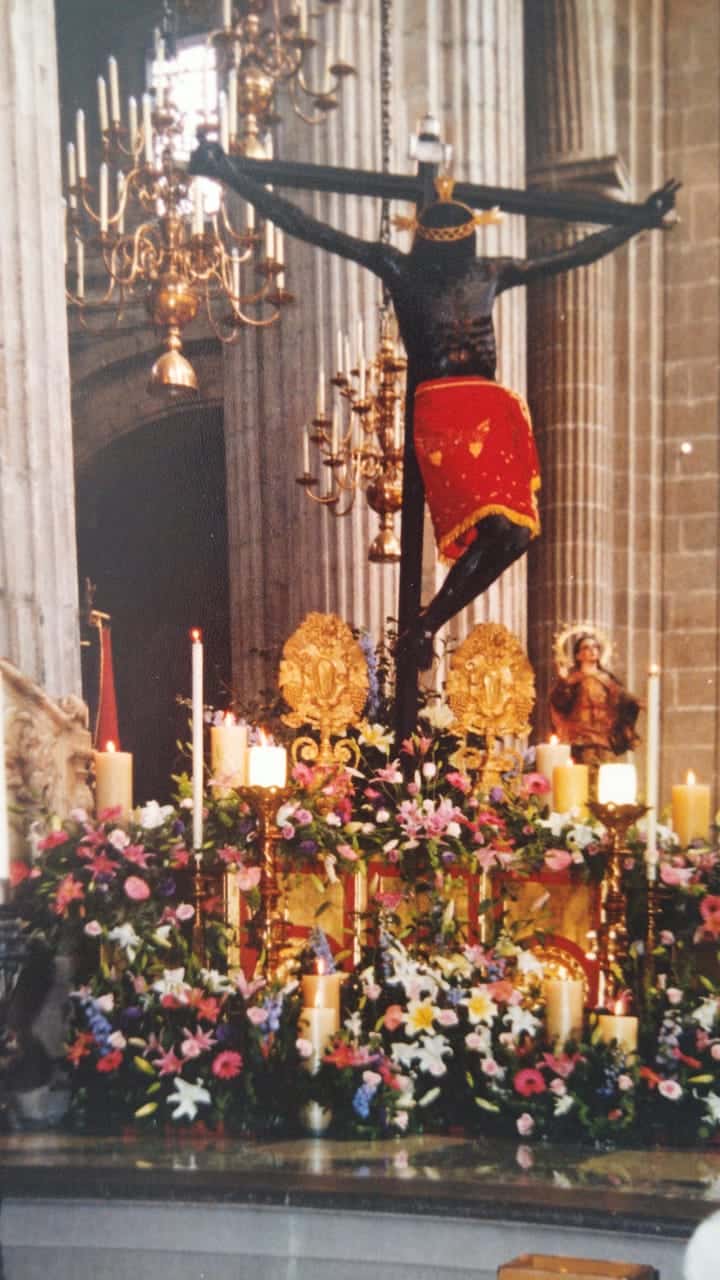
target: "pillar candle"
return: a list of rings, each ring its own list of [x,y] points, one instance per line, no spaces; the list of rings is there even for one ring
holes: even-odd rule
[[[612,803],[616,805],[635,804],[637,799],[637,775],[635,766],[629,763],[609,763],[600,765],[598,775],[598,802],[602,804]]]
[[[248,726],[236,722],[235,718],[231,713],[227,713],[222,724],[211,727],[211,768],[214,777],[221,778],[229,787],[239,787],[244,785],[246,780]]]
[[[575,810],[583,811],[588,797],[588,766],[570,761],[566,764],[555,766],[552,773],[553,796],[553,809],[559,813],[566,813]]]
[[[673,830],[678,837],[681,846],[685,847],[695,838],[707,839],[709,834],[710,814],[710,789],[708,785],[696,783],[694,772],[689,770],[685,784],[677,784],[672,787],[671,805]]]
[[[546,1007],[546,1026],[548,1038],[563,1044],[570,1039],[579,1039],[582,1035],[584,1003],[584,983],[582,978],[564,978],[547,978],[543,985],[543,990]]]
[[[336,1021],[335,1030],[340,1024],[340,989],[344,976],[340,973],[332,973],[326,974],[319,973],[302,975],[302,989],[304,1005],[308,1007],[329,1009],[333,1011]]]
[[[0,670],[0,881],[9,880],[10,868],[9,835],[7,801],[5,746],[5,709],[4,676]]]
[[[131,753],[117,750],[114,742],[110,741],[106,745],[106,749],[94,752],[96,813],[100,813],[105,810],[120,807],[123,818],[127,818],[133,807],[133,758]]]
[[[329,1008],[308,1006],[302,1009],[299,1018],[299,1027],[300,1035],[309,1041],[312,1047],[312,1053],[305,1063],[306,1069],[313,1073],[319,1068],[325,1048],[338,1028],[334,1010]]]
[[[638,1017],[617,1013],[611,1014],[598,1014],[597,1028],[599,1039],[608,1045],[614,1040],[618,1041],[619,1048],[626,1054],[632,1054],[637,1051],[638,1035]]]
[[[193,846],[196,851],[201,849],[203,840],[203,663],[202,633],[194,628],[191,632],[192,646],[192,789],[193,811]]]
[[[281,788],[285,786],[287,770],[287,754],[285,748],[281,746],[275,746],[264,742],[250,747],[248,758],[248,785],[267,788]]]
[[[540,744],[536,748],[536,770],[546,778],[548,782],[552,782],[554,767],[569,763],[570,759],[571,749],[569,744],[559,742],[557,736],[552,735],[549,742]]]

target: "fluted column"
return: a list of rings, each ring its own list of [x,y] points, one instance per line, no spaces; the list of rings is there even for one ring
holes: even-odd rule
[[[0,7],[0,362],[0,654],[54,696],[80,692],[79,641],[69,380],[63,263],[63,241],[54,14],[52,0],[6,0]]]
[[[366,552],[378,526],[361,495],[350,514],[340,520],[310,501],[294,478],[302,471],[302,429],[314,413],[318,368],[322,363],[327,380],[334,371],[336,329],[356,334],[358,318],[364,321],[366,355],[373,355],[380,291],[377,279],[357,266],[303,244],[286,240],[288,286],[297,298],[293,306],[285,310],[280,324],[261,333],[249,333],[225,354],[225,428],[227,457],[233,671],[234,685],[247,697],[276,684],[278,659],[284,641],[309,610],[335,611],[352,625],[367,628],[377,642],[397,608],[397,566],[369,565]],[[380,168],[379,58],[379,5],[373,0],[352,5],[350,50],[359,74],[345,83],[339,110],[323,126],[313,128],[294,120],[288,106],[278,133],[276,153],[283,158],[370,169]],[[378,238],[380,204],[373,200],[292,191],[288,196],[323,220],[368,239]],[[328,8],[328,42],[333,47],[335,14]]]
[[[612,259],[537,283],[528,292],[528,393],[535,422],[543,477],[541,500],[543,535],[531,550],[529,591],[530,651],[538,678],[538,726],[545,728],[553,636],[563,623],[587,620],[609,633],[613,623],[613,376]],[[539,187],[587,186],[617,196],[622,186],[616,152],[613,72],[614,0],[550,0],[542,5],[529,4],[526,9],[529,180]],[[594,229],[535,222],[529,229],[529,258],[556,248]]]

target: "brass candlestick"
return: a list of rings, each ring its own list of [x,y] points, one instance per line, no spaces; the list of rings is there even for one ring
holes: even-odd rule
[[[605,827],[609,837],[606,868],[601,891],[601,921],[598,935],[599,945],[598,951],[601,982],[599,1005],[604,1005],[617,996],[618,991],[626,985],[622,980],[622,965],[628,958],[627,899],[622,882],[622,862],[629,854],[627,847],[628,829],[648,811],[646,805],[603,803],[588,801],[588,809]]]
[[[274,821],[281,804],[290,796],[290,788],[251,786],[243,789],[241,793],[248,801],[258,820],[262,854],[260,889],[262,905],[260,927],[263,946],[263,972],[267,978],[273,978],[277,972],[281,947],[284,939],[284,927],[277,910],[280,893],[277,864],[276,849],[281,834]]]

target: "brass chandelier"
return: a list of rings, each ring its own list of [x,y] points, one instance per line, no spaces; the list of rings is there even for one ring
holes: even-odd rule
[[[330,380],[332,401],[327,412],[323,370],[319,372],[315,415],[303,434],[303,472],[297,479],[312,500],[327,507],[334,516],[341,517],[352,511],[357,493],[363,490],[369,507],[379,516],[380,528],[367,553],[371,563],[397,562],[400,558],[400,546],[394,527],[394,518],[402,504],[403,426],[406,358],[397,345],[392,314],[385,306],[381,311],[378,353],[367,363],[363,352],[362,331],[358,331],[357,351],[351,354],[349,338],[338,333],[338,369]],[[317,447],[321,471],[325,468],[325,485],[311,469],[310,443]]]
[[[260,159],[268,158],[264,139],[271,127],[282,119],[277,113],[277,91],[284,86],[293,110],[306,124],[320,124],[338,105],[338,93],[345,78],[356,71],[347,58],[347,10],[340,7],[340,0],[320,0],[326,10],[336,9],[335,49],[322,50],[311,28],[322,14],[310,10],[306,0],[222,0],[222,25],[209,39],[215,52],[218,83],[227,96],[229,153]]]

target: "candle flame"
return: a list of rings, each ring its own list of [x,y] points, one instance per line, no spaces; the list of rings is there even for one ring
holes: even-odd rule
[[[224,714],[224,724],[230,726],[235,725],[236,721],[234,714],[229,711]]]
[[[265,747],[270,745],[270,737],[263,728],[259,728],[258,733],[258,745]]]
[[[553,746],[558,745],[558,738],[556,734],[552,734],[549,740],[549,744]]]
[[[660,667],[656,664],[650,664],[648,671],[648,676],[659,676],[660,672]]]
[[[325,971],[325,960],[321,957],[319,957],[316,962],[316,971],[318,975],[324,975]]]
[[[116,753],[116,745],[114,741],[110,740],[106,744],[105,751],[111,753]]]
[[[696,776],[693,770],[688,770],[686,778],[687,785],[695,785],[696,781]]]
[[[198,628],[193,628],[190,633],[193,644],[197,644],[201,643],[202,639],[202,631]]]

